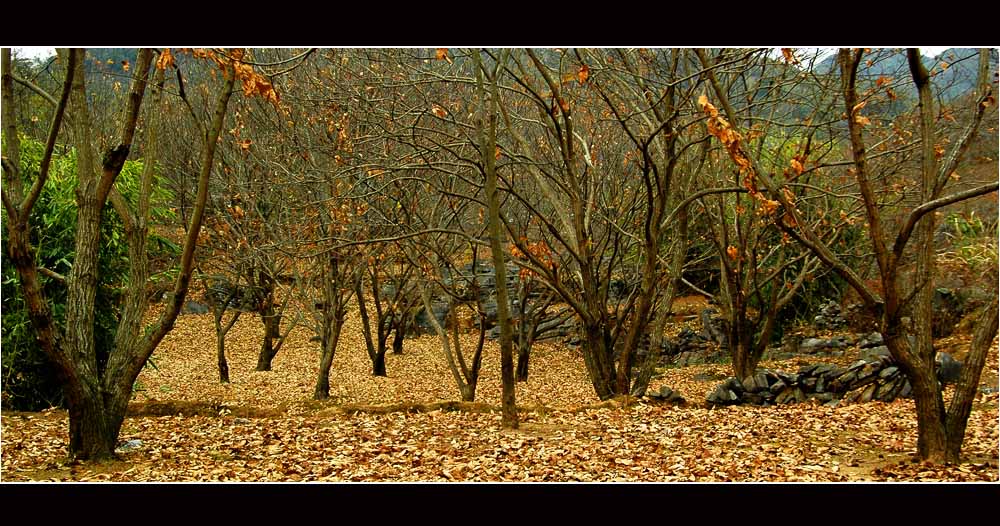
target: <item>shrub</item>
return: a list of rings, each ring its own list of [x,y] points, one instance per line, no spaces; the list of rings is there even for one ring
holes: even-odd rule
[[[2,255],[2,399],[4,407],[19,410],[35,410],[64,405],[61,386],[41,349],[37,345],[18,277],[8,254],[5,250]],[[30,218],[32,228],[31,241],[35,251],[37,265],[64,276],[70,272],[75,250],[76,212],[75,192],[76,184],[75,154],[70,152],[53,156],[49,177]],[[128,286],[128,248],[122,223],[109,204],[104,211],[99,269],[100,284],[95,303],[96,326],[95,339],[99,367],[103,367],[113,343],[120,313],[120,298],[123,287]],[[44,144],[23,137],[21,145],[21,171],[27,185],[36,178]],[[61,323],[64,319],[67,290],[63,282],[41,274],[42,286],[56,320]],[[117,189],[132,203],[137,197],[139,180],[143,167],[140,161],[128,161],[119,178]],[[172,196],[166,190],[155,190],[151,200],[151,221],[167,221],[173,214],[165,205]],[[152,242],[151,250],[171,250],[170,244]],[[3,214],[2,240],[7,244],[7,216]]]

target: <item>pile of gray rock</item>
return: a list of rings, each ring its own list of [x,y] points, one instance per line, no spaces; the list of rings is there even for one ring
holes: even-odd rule
[[[814,326],[819,330],[832,330],[842,328],[847,324],[847,320],[844,318],[841,307],[836,301],[830,300],[820,305],[820,312],[813,320]]]
[[[685,327],[676,337],[665,342],[664,357],[663,361],[679,366],[685,366],[718,361],[726,356],[726,351],[715,342],[707,337],[702,333],[697,333]]]
[[[857,361],[846,368],[832,364],[818,364],[802,366],[796,374],[767,370],[758,371],[754,376],[741,381],[733,377],[727,378],[706,396],[707,403],[714,405],[734,405],[738,404],[771,405],[802,402],[808,400],[815,400],[826,405],[836,405],[842,400],[846,402],[892,401],[899,397],[908,397],[912,390],[908,380],[890,356],[879,354]],[[938,377],[942,384],[956,383],[961,371],[961,364],[947,353],[937,353]]]

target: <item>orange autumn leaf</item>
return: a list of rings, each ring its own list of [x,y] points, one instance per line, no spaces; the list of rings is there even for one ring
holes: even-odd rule
[[[804,170],[804,165],[796,158],[790,159],[790,165],[796,175],[801,175]]]
[[[589,78],[589,67],[584,64],[579,69],[577,73],[577,78],[580,84],[584,84]]]
[[[435,55],[436,60],[446,60],[450,64],[454,63],[453,62],[448,53],[447,48],[436,48]]]
[[[126,72],[128,72],[130,68],[130,65],[128,60],[124,60],[121,62],[123,70]]]
[[[164,48],[159,57],[156,63],[156,67],[160,70],[164,70],[168,67],[174,66],[174,58],[171,53],[170,48]],[[195,54],[196,58],[199,55]]]
[[[886,76],[883,75],[878,78],[876,82],[876,87],[880,88],[891,81],[890,77]]]
[[[862,126],[865,126],[871,123],[870,119],[860,114],[855,116],[854,121],[858,124]]]
[[[726,250],[726,252],[729,258],[734,261],[737,261],[739,257],[739,253],[738,249],[734,246],[729,246]]]
[[[449,114],[446,110],[441,107],[437,105],[433,105],[431,109],[432,113],[433,113],[440,118],[444,118]]]
[[[793,49],[789,48],[781,48],[781,51],[785,60],[789,64],[795,64],[799,63],[799,60],[795,58]]]
[[[496,146],[495,151],[495,159],[498,160],[501,158],[501,148],[498,146]]]

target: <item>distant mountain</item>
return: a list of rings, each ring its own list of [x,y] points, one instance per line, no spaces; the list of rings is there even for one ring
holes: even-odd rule
[[[978,67],[978,50],[967,48],[949,48],[935,57],[922,56],[922,60],[929,71],[936,72],[932,79],[932,83],[935,93],[939,94],[943,100],[950,101],[972,91],[975,87]],[[897,81],[905,81],[911,78],[905,49],[895,48],[875,49],[859,68],[858,78],[872,81],[884,76]],[[838,73],[839,67],[836,63],[837,55],[832,55],[822,60],[815,66],[814,71],[820,74]],[[905,89],[898,94],[903,96],[916,94],[912,83],[904,83]],[[992,48],[992,70],[997,71],[997,50]],[[941,64],[947,64],[946,69]]]

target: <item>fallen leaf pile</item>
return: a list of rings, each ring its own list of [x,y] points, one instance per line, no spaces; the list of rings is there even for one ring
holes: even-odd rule
[[[823,406],[811,403],[772,407],[741,406],[710,409],[704,402],[705,395],[732,370],[726,364],[713,364],[667,369],[651,383],[651,392],[666,384],[688,401],[679,406],[645,400],[598,401],[578,351],[559,344],[537,344],[532,354],[529,382],[516,385],[521,424],[517,431],[500,429],[499,349],[495,342],[487,342],[475,403],[461,403],[436,336],[407,339],[403,355],[386,355],[388,378],[373,377],[357,318],[349,318],[331,372],[331,400],[311,401],[319,360],[319,346],[306,326],[294,329],[268,372],[253,372],[263,332],[259,318],[243,316],[226,341],[232,384],[218,384],[213,323],[210,315],[184,315],[153,356],[154,367],[147,367],[138,379],[132,410],[121,431],[120,442],[132,444],[117,461],[103,464],[67,461],[68,425],[65,410],[39,412],[2,414],[2,481],[622,481],[998,481],[998,393],[980,394],[969,421],[961,465],[935,466],[913,461],[917,442],[913,400]],[[762,363],[771,369],[796,370],[798,360]],[[995,344],[985,369],[998,369]]]

